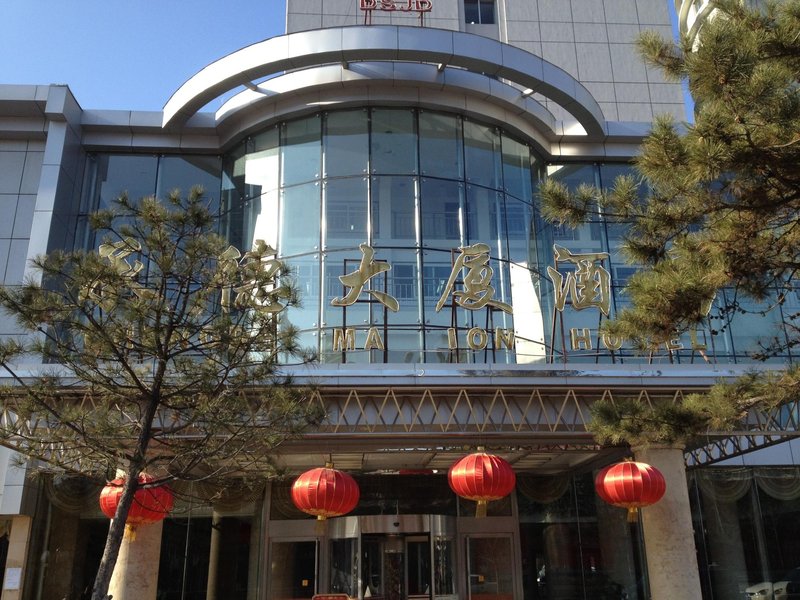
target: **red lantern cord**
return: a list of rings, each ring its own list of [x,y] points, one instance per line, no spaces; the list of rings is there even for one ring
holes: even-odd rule
[[[482,452],[477,452],[462,458],[451,466],[448,473],[448,481],[452,490],[461,497],[477,502],[476,517],[486,517],[488,502],[500,499],[508,495],[515,487],[516,479],[513,469],[507,461],[500,457]]]
[[[330,464],[323,468],[312,469],[300,475],[295,481],[291,490],[292,501],[299,510],[317,517],[320,521],[325,519],[344,515],[352,511],[358,503],[360,495],[359,486],[352,477],[346,473],[333,468]]]
[[[646,507],[656,503],[664,496],[666,489],[666,482],[660,471],[648,464],[632,461],[625,461],[605,468],[599,472],[595,480],[595,487],[598,494],[604,501],[612,505],[628,509],[628,520],[632,522],[636,520],[638,508]]]
[[[127,516],[125,526],[125,533],[131,540],[135,539],[135,532],[137,527],[158,522],[164,519],[172,509],[174,504],[174,494],[166,484],[149,485],[157,479],[145,474],[140,474],[138,478],[139,486],[134,494],[134,498]],[[114,518],[122,494],[125,478],[116,478],[105,486],[100,495],[100,507],[103,513],[110,519]]]

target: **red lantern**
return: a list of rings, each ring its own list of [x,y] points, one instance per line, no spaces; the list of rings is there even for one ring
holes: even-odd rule
[[[298,509],[308,514],[314,515],[320,521],[330,517],[335,517],[343,515],[353,510],[359,501],[360,493],[358,485],[350,475],[334,468],[329,464],[322,468],[311,469],[300,475],[295,481],[291,490],[291,495],[293,502]]]
[[[154,523],[163,520],[172,509],[174,502],[174,495],[170,488],[165,484],[142,487],[152,483],[156,479],[146,474],[140,474],[138,478],[139,487],[136,491],[126,519],[126,532],[132,534],[136,527]],[[103,513],[109,518],[113,518],[116,512],[125,482],[124,478],[116,478],[105,486],[100,495],[100,507]]]
[[[482,517],[486,515],[487,506],[489,501],[498,500],[508,495],[514,488],[516,480],[514,472],[509,463],[500,457],[480,451],[462,458],[451,466],[448,473],[448,481],[451,488],[458,496],[478,502],[475,517]]]
[[[625,461],[602,469],[595,480],[596,491],[602,499],[612,505],[627,508],[629,521],[635,521],[638,508],[649,506],[659,501],[666,492],[666,482],[660,471],[648,464],[631,461]]]
[[[596,491],[598,495],[605,502],[609,504],[613,504],[612,498],[606,493],[603,483],[606,475],[609,470],[616,465],[612,464],[608,465],[599,471],[595,478],[594,483]]]

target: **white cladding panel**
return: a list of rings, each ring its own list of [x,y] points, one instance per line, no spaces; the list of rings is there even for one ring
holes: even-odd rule
[[[465,22],[464,0],[431,0],[432,10],[424,14],[424,26],[475,33],[520,47],[565,70],[594,94],[607,121],[629,121],[650,122],[656,114],[666,113],[685,120],[686,110],[680,84],[665,81],[659,72],[644,65],[635,47],[635,40],[642,30],[655,30],[665,37],[673,37],[668,0],[494,0],[495,24],[475,24]],[[361,0],[287,0],[287,33],[312,29],[365,24],[365,14],[360,7]],[[420,25],[417,13],[373,10],[371,24]],[[555,103],[541,99],[558,119],[570,119],[568,115]],[[396,0],[396,6],[405,5],[405,0]]]

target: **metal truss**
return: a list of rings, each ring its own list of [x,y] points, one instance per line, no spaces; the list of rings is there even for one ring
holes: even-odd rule
[[[686,456],[687,466],[692,467],[712,464],[762,448],[775,445],[800,436],[800,401],[796,400],[766,411],[751,410],[744,419],[743,429],[720,435],[709,435],[699,446],[687,451]]]
[[[705,390],[705,386],[652,386],[643,378],[638,385],[562,385],[377,385],[324,386],[314,389],[311,401],[319,403],[327,416],[314,430],[281,446],[278,461],[289,468],[302,465],[305,461],[320,462],[318,455],[326,454],[356,468],[421,468],[444,464],[454,456],[476,446],[486,446],[502,453],[520,468],[537,469],[546,464],[551,470],[570,468],[620,450],[600,448],[587,429],[592,404],[602,399],[613,402],[634,399],[650,405],[667,402],[680,403],[687,394]],[[707,465],[800,436],[800,400],[766,411],[750,411],[741,430],[728,433],[712,433],[687,450],[686,459],[688,467]],[[59,453],[59,431],[64,426],[49,418],[20,420],[13,409],[13,402],[5,402],[0,413],[0,423],[6,431],[15,430],[18,448],[42,439],[56,440],[50,450]],[[93,407],[97,401],[89,393],[65,394],[65,400]],[[155,426],[167,428],[175,425],[174,416],[163,410],[157,416]],[[64,434],[63,443],[68,443],[69,436]]]
[[[589,389],[578,387],[472,387],[468,388],[446,387],[372,387],[321,389],[314,394],[328,415],[317,433],[394,435],[435,434],[441,437],[466,435],[526,437],[531,440],[548,438],[557,443],[569,443],[586,437],[591,404],[600,399],[633,398],[650,404],[667,401],[676,403],[682,400],[685,390],[643,388],[639,389]]]
[[[643,402],[679,402],[691,389],[629,387],[616,389],[578,386],[551,386],[538,386],[372,386],[324,387],[315,391],[314,398],[326,410],[327,418],[321,425],[298,440],[282,445],[277,462],[289,470],[298,470],[328,460],[343,468],[369,472],[409,469],[445,469],[467,451],[484,446],[503,456],[519,471],[555,473],[590,465],[608,456],[623,452],[618,448],[601,448],[587,429],[592,404],[601,399],[635,398]]]

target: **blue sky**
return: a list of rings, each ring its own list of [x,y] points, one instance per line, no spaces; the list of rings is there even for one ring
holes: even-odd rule
[[[285,32],[285,0],[237,0],[227,3],[219,0],[14,0],[0,0],[0,83],[29,84],[67,83],[84,109],[161,110],[172,93],[186,80],[209,63],[245,46]]]
[[[236,0],[232,2],[200,0],[0,0],[0,83],[31,84],[68,83],[83,109],[113,109],[160,110],[171,94],[187,79],[207,64],[244,46],[285,32],[285,0]]]

